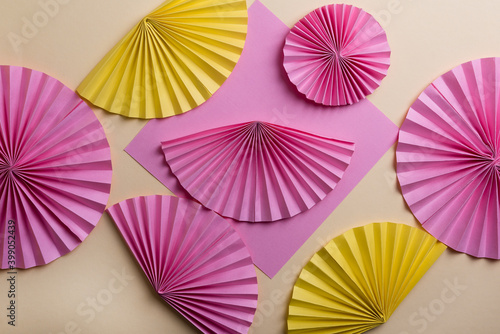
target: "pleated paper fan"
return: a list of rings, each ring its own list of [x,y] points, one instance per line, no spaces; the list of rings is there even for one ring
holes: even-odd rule
[[[369,14],[359,8],[344,4],[332,4],[316,9],[299,21],[291,30],[286,39],[284,50],[284,66],[290,80],[307,98],[323,105],[335,106],[352,104],[364,98],[375,90],[386,75],[390,62],[390,50],[385,32],[378,22]]]
[[[246,246],[227,221],[213,212],[190,200],[167,196],[149,196],[130,199],[113,206],[108,211],[153,287],[163,299],[204,333],[246,333],[252,323],[257,304],[258,291],[256,273]]]
[[[375,223],[363,227],[355,228],[334,239],[314,255],[310,261],[303,269],[294,287],[289,307],[288,326],[288,333],[339,333],[346,334],[363,333],[386,322],[398,306],[447,247],[424,231],[403,224],[387,223]]]
[[[294,216],[311,208],[333,190],[342,177],[349,164],[354,151],[353,143],[326,138],[289,128],[268,123],[255,121],[212,129],[162,143],[166,161],[173,173],[188,193],[205,206],[226,217],[230,217],[240,221],[257,222],[274,221]]]
[[[91,109],[71,90],[55,79],[43,73],[24,68],[11,66],[0,66],[0,248],[1,268],[27,268],[46,264],[71,251],[83,241],[96,225],[103,213],[109,196],[112,171],[109,146],[103,128]]]
[[[462,64],[437,79],[427,87],[411,107],[401,128],[397,150],[397,169],[403,195],[413,213],[427,231],[455,250],[479,257],[500,259],[500,230],[499,226],[500,214],[499,162],[500,158],[500,125],[498,96],[500,96],[500,58],[484,58]]]
[[[247,17],[246,0],[169,0],[140,21],[101,61],[84,80],[77,90],[79,94],[94,104],[110,112],[129,117],[148,119],[168,117],[186,112],[205,102],[227,79],[239,59],[245,42],[247,27]]]

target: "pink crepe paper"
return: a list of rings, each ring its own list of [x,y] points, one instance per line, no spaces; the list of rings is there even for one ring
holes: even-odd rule
[[[321,104],[334,106],[352,104],[364,98],[375,90],[387,73],[390,59],[390,50],[384,30],[372,16],[361,9],[350,5],[342,4],[333,4],[316,9],[298,22],[291,30],[286,39],[284,50],[284,66],[292,83],[296,85],[298,90],[309,99]]]
[[[286,74],[280,65],[284,40],[289,29],[266,8],[258,0],[249,8],[249,30],[243,54],[230,77],[211,99],[188,113],[167,119],[150,121],[126,149],[128,153],[178,196],[192,198],[183,188],[166,164],[160,143],[213,128],[258,120],[294,128],[325,137],[333,137],[356,143],[356,148],[349,167],[335,189],[311,209],[292,218],[269,223],[248,223],[232,222],[233,227],[237,230],[249,248],[254,263],[270,277],[274,276],[331,213],[396,140],[398,128],[367,100],[348,107],[331,108],[311,103],[287,84]]]
[[[103,213],[109,196],[112,171],[109,146],[102,127],[92,110],[72,91],[60,82],[43,73],[24,68],[11,66],[0,66],[0,240],[1,268],[28,268],[48,263],[71,251],[83,241],[96,225]]]
[[[183,187],[194,198],[206,207],[226,217],[230,217],[241,221],[260,222],[273,221],[292,217],[311,208],[333,190],[342,177],[350,162],[355,144],[317,136],[289,128],[262,122],[248,122],[209,130],[172,140],[163,142],[162,146],[168,165]]]
[[[398,176],[404,197],[412,211],[425,229],[435,237],[455,250],[479,257],[500,259],[499,239],[500,203],[499,169],[500,165],[500,120],[499,114],[500,78],[500,58],[484,58],[465,63],[444,74],[427,87],[410,109],[400,132],[397,153],[397,166]]]
[[[192,201],[169,196],[157,196],[132,198],[112,206],[108,211],[156,292],[170,305],[204,333],[247,333],[253,319],[257,304],[258,289],[255,269],[245,244],[227,221],[213,212]]]

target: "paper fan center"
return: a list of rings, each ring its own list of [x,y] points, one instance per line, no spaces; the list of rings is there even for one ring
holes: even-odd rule
[[[332,42],[325,45],[324,57],[325,61],[331,65],[342,62],[343,58],[344,60],[344,55],[341,49],[336,45]]]
[[[253,130],[253,131],[257,133],[263,130],[264,130],[265,126],[266,125],[259,121],[255,121],[255,122],[249,124],[249,128]]]
[[[497,170],[500,169],[500,156],[494,156],[491,160],[491,166],[492,168],[496,168]]]
[[[250,123],[249,123],[246,129],[251,132],[254,137],[255,138],[259,140],[259,142],[263,141],[263,138],[268,131],[269,131],[269,127],[264,123],[259,121],[255,121]]]
[[[142,21],[141,27],[146,31],[153,25],[153,19],[152,21],[149,17],[145,17]]]
[[[18,162],[17,160],[13,161],[8,161],[12,159],[6,159],[3,157],[1,158],[0,159],[0,181],[1,181],[5,178],[13,178],[18,177],[22,170],[22,168]]]
[[[342,57],[339,51],[331,50],[327,55],[328,60],[330,63],[339,62]]]
[[[489,154],[483,155],[479,158],[482,160],[486,167],[492,171],[500,171],[500,155],[496,153],[493,149],[493,153]]]

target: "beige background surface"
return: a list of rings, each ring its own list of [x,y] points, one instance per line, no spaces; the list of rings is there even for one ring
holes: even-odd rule
[[[18,316],[16,329],[7,326],[7,272],[0,270],[0,333],[176,333],[196,333],[195,329],[156,297],[109,217],[105,215],[84,243],[71,253],[46,266],[20,272],[18,276]],[[356,5],[375,15],[386,30],[392,50],[391,67],[381,86],[369,99],[395,123],[400,126],[409,107],[419,94],[433,79],[462,62],[486,56],[500,56],[499,20],[500,2],[468,0],[360,0],[346,2]],[[163,0],[59,0],[59,12],[17,49],[8,39],[9,33],[22,34],[23,19],[31,21],[41,9],[39,0],[0,0],[0,63],[30,67],[48,73],[74,89],[97,62],[140,19]],[[500,332],[500,319],[498,315],[500,266],[496,261],[480,260],[448,250],[436,263],[401,305],[388,323],[371,332],[375,334],[453,333],[459,334]],[[405,205],[397,184],[395,170],[395,151],[393,147],[278,274],[272,281],[258,270],[260,290],[259,306],[251,333],[260,334],[284,333],[286,326],[287,305],[293,284],[301,267],[327,241],[353,227],[379,221],[390,221],[419,226]],[[144,125],[144,121],[126,119],[94,108],[106,129],[112,149],[114,172],[110,205],[127,198],[146,194],[169,194],[168,190],[130,158],[123,150]],[[289,26],[312,10],[330,2],[323,0],[263,0],[261,1]],[[88,301],[106,293],[117,272],[124,272],[131,277],[120,292],[112,294],[112,300],[93,314],[88,313]],[[449,292],[443,296],[448,284],[456,282],[463,288],[455,294]],[[450,297],[456,296],[453,302],[446,303]]]

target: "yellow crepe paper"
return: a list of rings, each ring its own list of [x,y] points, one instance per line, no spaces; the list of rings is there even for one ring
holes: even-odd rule
[[[95,105],[114,113],[137,118],[164,118],[189,111],[207,100],[224,82],[230,74],[240,57],[245,41],[247,29],[247,9],[245,0],[173,0],[166,2],[143,19],[109,52],[84,80],[77,89],[78,93]]]
[[[314,255],[302,271],[294,287],[291,301],[289,306],[288,327],[289,333],[363,333],[387,321],[393,312],[446,248],[446,246],[424,231],[403,224],[387,223],[375,223],[366,226],[353,229],[334,239],[326,246]]]

